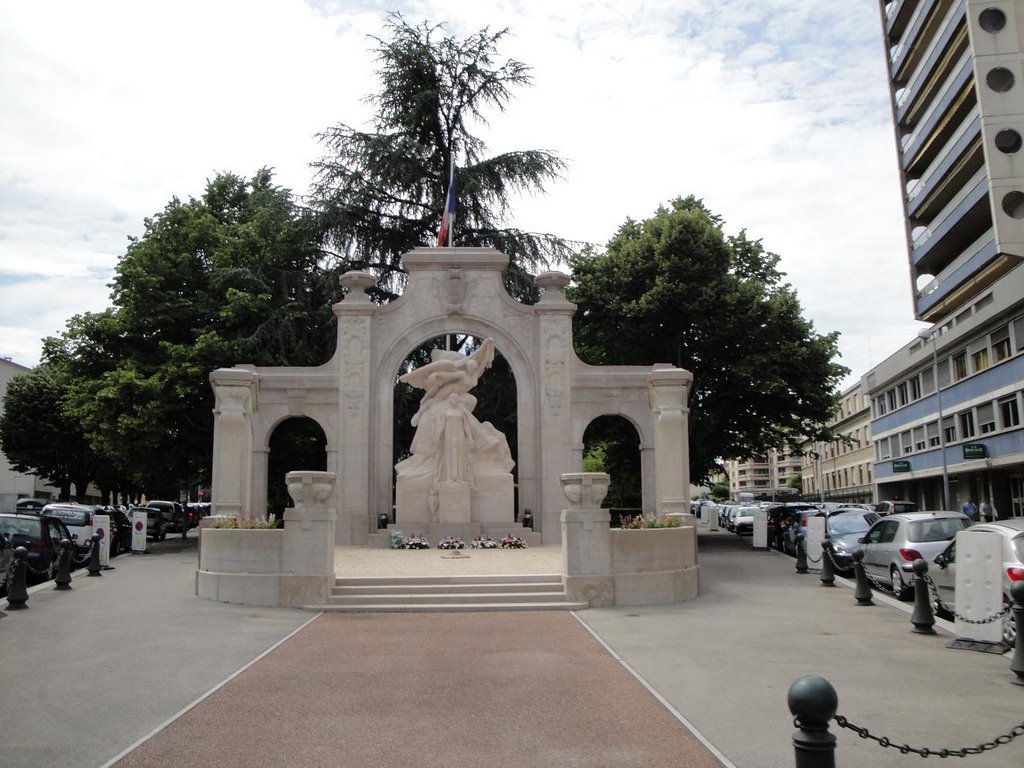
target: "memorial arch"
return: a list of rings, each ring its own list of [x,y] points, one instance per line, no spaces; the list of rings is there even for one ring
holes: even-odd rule
[[[625,416],[636,428],[641,443],[643,508],[656,513],[689,512],[688,398],[693,375],[672,366],[591,366],[580,361],[573,350],[572,319],[576,307],[562,295],[570,278],[561,272],[545,272],[535,279],[543,295],[536,305],[523,305],[508,295],[501,278],[509,257],[493,248],[418,248],[403,256],[402,265],[409,275],[405,293],[389,305],[374,305],[364,292],[375,284],[372,274],[349,272],[340,278],[348,293],[333,309],[338,324],[336,353],[324,366],[300,368],[240,366],[215,370],[210,377],[216,398],[212,494],[215,514],[261,518],[266,512],[268,440],[274,426],[289,417],[303,416],[318,422],[326,434],[327,471],[337,476],[332,505],[337,511],[337,543],[366,544],[382,513],[390,513],[393,505],[393,383],[403,361],[414,348],[436,336],[456,332],[492,339],[512,370],[517,390],[519,512],[530,507],[545,544],[561,541],[559,516],[566,503],[558,480],[562,473],[580,471],[584,429],[599,415]]]

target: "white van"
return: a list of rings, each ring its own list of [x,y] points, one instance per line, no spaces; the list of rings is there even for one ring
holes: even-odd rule
[[[41,515],[46,515],[60,519],[65,524],[72,536],[80,552],[87,548],[94,531],[93,518],[95,508],[75,503],[53,503],[42,507]]]

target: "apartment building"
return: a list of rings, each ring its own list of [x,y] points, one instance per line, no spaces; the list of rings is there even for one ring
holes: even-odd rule
[[[766,500],[781,499],[794,496],[799,492],[789,484],[791,479],[801,475],[801,457],[790,455],[780,451],[773,451],[766,455],[756,456],[738,460],[729,460],[725,462],[730,488],[730,498],[738,499],[740,493],[752,493],[754,498]]]
[[[966,501],[992,500],[1001,516],[1024,516],[1024,319],[1024,58],[1024,3],[1012,0],[879,0],[888,63],[915,317],[931,326],[865,375],[861,383],[871,402],[871,432],[879,497],[915,500],[921,507],[956,509]]]
[[[57,498],[59,490],[35,475],[16,472],[4,454],[0,451],[0,511],[13,511],[18,498],[40,498],[44,499]],[[10,382],[16,376],[30,371],[30,369],[15,363],[5,358],[0,358],[0,402]]]
[[[861,381],[842,392],[838,409],[829,425],[836,437],[832,442],[804,442],[801,468],[803,497],[808,500],[871,503],[876,501],[873,478],[874,448],[870,433],[871,403]]]

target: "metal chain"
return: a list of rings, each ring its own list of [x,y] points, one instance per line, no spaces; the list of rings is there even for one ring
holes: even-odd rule
[[[50,576],[51,570],[50,566],[44,569],[38,569],[32,566],[28,561],[27,557],[23,559],[27,572],[37,576],[44,576],[48,579]]]
[[[94,542],[90,539],[86,550],[80,559],[72,555],[71,558],[74,565],[80,567],[85,565],[91,557],[94,544]]]
[[[864,569],[865,576],[873,589],[882,593],[895,597],[898,595],[895,590],[879,582]]]
[[[805,557],[809,563],[816,564],[822,562],[822,556],[820,555],[816,558],[812,557],[808,551],[805,545],[802,545],[804,549],[805,553]]]
[[[977,625],[991,623],[1001,620],[1009,614],[1012,609],[1011,603],[1005,603],[1000,611],[984,619],[973,619],[965,617],[956,612],[955,608],[941,600],[937,586],[929,575],[925,574],[924,578],[929,586],[929,590],[936,603],[941,609],[950,614],[960,621],[969,624]]]
[[[975,747],[967,747],[955,750],[947,749],[916,748],[906,744],[897,744],[887,737],[879,737],[872,734],[867,728],[855,725],[842,715],[835,715],[835,721],[839,726],[853,731],[858,734],[861,738],[876,741],[882,748],[895,748],[902,754],[914,753],[924,758],[934,756],[942,758],[955,757],[963,758],[969,755],[980,754],[1011,742],[1019,736],[1024,735],[1024,722],[1016,726],[1010,731],[987,742],[983,742]]]

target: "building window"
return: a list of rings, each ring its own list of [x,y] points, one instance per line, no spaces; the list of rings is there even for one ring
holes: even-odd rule
[[[947,386],[951,383],[950,368],[950,358],[943,359],[945,360],[940,361],[937,367],[938,371],[938,388],[940,389]]]
[[[887,406],[889,410],[894,410],[897,408],[896,393],[895,389],[889,389],[886,394],[886,398]]]
[[[985,370],[989,367],[989,360],[988,349],[984,348],[972,353],[972,367],[974,372],[979,372]]]
[[[932,422],[926,425],[926,431],[928,446],[931,447],[935,447],[940,445],[939,430],[938,421]]]
[[[954,374],[954,380],[958,381],[966,377],[968,372],[967,365],[967,355],[966,351],[961,351],[952,357],[953,370]]]
[[[975,424],[973,411],[968,410],[958,414],[961,439],[967,439],[975,436]]]
[[[1024,316],[1023,316],[1013,320],[1013,331],[1015,342],[1017,352],[1024,351]]]
[[[902,453],[905,455],[913,452],[913,445],[911,437],[911,432],[908,430],[900,434],[900,440],[902,447]]]
[[[989,402],[977,407],[977,420],[979,429],[981,434],[987,434],[996,431],[995,411],[993,403]]]
[[[878,458],[878,461],[884,461],[889,459],[891,455],[890,452],[890,443],[889,438],[882,439],[876,443],[876,450]]]
[[[943,418],[943,424],[942,426],[944,439],[947,445],[957,441],[957,435],[954,417],[948,416]]]
[[[910,398],[911,401],[918,401],[922,396],[922,390],[921,381],[919,376],[915,376],[909,380]]]
[[[914,445],[914,449],[917,451],[922,451],[926,449],[925,434],[925,426],[920,426],[913,429]]]
[[[1020,426],[1020,413],[1016,395],[1010,397],[998,400],[1001,425],[1003,429],[1007,429]]]
[[[897,386],[897,397],[899,406],[902,407],[908,404],[909,386],[909,382],[903,382]]]
[[[921,372],[919,377],[920,381],[922,394],[931,394],[935,389],[934,370],[930,367]]]
[[[1007,326],[995,332],[990,335],[990,340],[994,362],[998,363],[1006,359],[1010,356],[1011,352],[1009,333],[1009,327]]]

